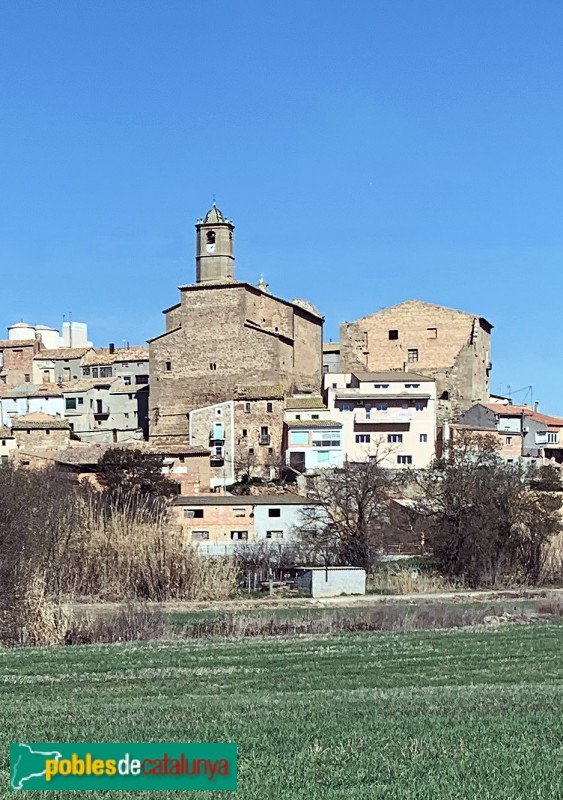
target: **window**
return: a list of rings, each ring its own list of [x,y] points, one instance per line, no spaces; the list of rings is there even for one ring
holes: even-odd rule
[[[323,373],[326,374],[329,372],[329,365],[325,364],[324,363],[322,370],[323,368]]]
[[[1,458],[1,464],[3,465],[7,465],[9,462],[9,457],[6,455],[2,455]]]
[[[100,377],[112,377],[112,367],[101,367],[100,370]]]
[[[216,364],[215,362],[211,362],[209,366],[211,371],[216,371]]]
[[[211,230],[207,232],[206,236],[207,244],[214,244],[216,240],[216,232]]]
[[[215,411],[216,416],[222,416],[222,409],[218,408]]]
[[[421,433],[419,436],[419,441],[422,443],[427,443],[428,439],[428,435],[424,433]]]
[[[547,435],[547,442],[550,443],[557,443],[558,439],[558,434],[555,432],[548,432]]]
[[[129,413],[127,412],[124,413],[124,418],[128,419],[129,417]]]
[[[241,434],[242,437],[247,437],[248,433],[248,430],[246,429],[242,429]]]
[[[412,348],[413,349],[408,349],[407,354],[407,359],[409,363],[419,362],[418,361],[418,349]]]
[[[268,414],[273,412],[273,406],[272,402],[267,402],[266,410]]]
[[[435,327],[428,327],[427,330],[427,338],[430,339],[436,339],[437,337],[437,328]]]
[[[361,444],[359,443],[364,444],[370,443],[371,439],[371,438],[370,434],[357,434],[355,437],[355,442]]]
[[[309,433],[306,431],[299,431],[291,430],[289,436],[289,441],[291,445],[307,445],[309,442]]]
[[[50,435],[51,432],[50,429],[46,429],[45,432],[46,435]]]
[[[282,539],[283,537],[283,531],[267,531],[266,534],[266,538],[269,539]]]
[[[204,518],[204,509],[193,509],[185,508],[184,511],[184,518]]]
[[[410,455],[398,455],[397,458],[397,462],[398,464],[407,465],[412,464],[412,456]]]
[[[388,409],[388,404],[379,402],[380,403],[376,403],[375,407],[377,411],[387,411]]]
[[[271,446],[269,449],[268,447],[268,453],[269,455],[273,455],[274,454],[274,450]]]
[[[405,386],[405,388],[420,388],[420,383],[406,383]]]
[[[330,462],[330,452],[326,450],[318,450],[317,452],[316,450],[317,456],[317,463],[326,463]]]
[[[250,402],[245,402],[244,407],[245,414],[246,413],[250,413],[251,409],[251,405]]]
[[[384,389],[389,388],[389,384],[374,384],[374,388],[379,389]]]
[[[250,455],[254,455],[254,449],[253,447],[249,447],[248,450],[248,454]]]
[[[123,383],[128,386],[131,385],[131,376],[129,375],[125,375],[127,376],[123,376]]]
[[[235,518],[236,517],[245,517],[246,515],[246,509],[244,508],[234,508],[233,513]]]
[[[149,375],[145,374],[143,375],[139,375],[135,376],[135,381],[136,385],[148,384],[149,382]]]
[[[248,531],[244,530],[238,530],[240,531],[235,530],[230,532],[230,536],[231,540],[247,540],[248,538]]]
[[[273,517],[280,517],[281,515],[281,509],[277,508],[271,508],[269,509],[268,510],[268,517],[272,518]]]
[[[296,414],[295,417],[296,420],[301,420],[301,416],[300,414]]]
[[[1,440],[1,446],[4,447],[6,446],[6,440]]]
[[[388,336],[389,340],[398,340],[399,336],[399,331],[395,329],[392,329],[388,331]]]
[[[192,531],[191,536],[192,540],[208,540],[209,538],[209,531],[194,531],[196,530]]]
[[[426,408],[426,403],[421,401],[417,401],[415,404],[415,410],[418,411],[424,411]]]
[[[65,398],[65,408],[68,410],[72,410],[76,409],[77,405],[77,401],[76,398],[67,398],[69,397]]]
[[[224,450],[222,446],[215,446],[214,449],[214,454],[215,458],[222,458],[224,455]]]
[[[316,431],[313,435],[313,446],[325,448],[328,447],[341,447],[341,435],[340,431]]]
[[[98,378],[99,376],[99,371],[97,367],[93,367],[91,371],[92,377]]]
[[[391,433],[387,435],[387,441],[390,443],[402,443],[403,441],[403,435],[401,434],[393,434]]]
[[[30,374],[25,374],[24,377],[24,381],[25,383],[29,383],[31,378]]]
[[[172,369],[172,362],[170,361],[166,361],[165,364],[165,371],[170,372]]]
[[[83,405],[84,403],[84,398],[82,397],[77,397],[78,405]]]
[[[312,414],[311,419],[313,420],[317,420],[319,419],[319,415],[317,414]]]
[[[511,445],[512,443],[512,438],[511,436],[507,436],[505,439],[506,445]]]

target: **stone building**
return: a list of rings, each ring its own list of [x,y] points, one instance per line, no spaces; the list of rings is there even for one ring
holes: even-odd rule
[[[490,353],[490,334],[493,327],[484,317],[415,300],[410,300],[349,323],[342,323],[340,331],[340,371],[345,373],[357,371],[368,372],[411,369],[436,380],[438,403],[437,411],[439,419],[451,419],[478,402],[487,401],[489,397],[490,373],[492,368]]]
[[[32,382],[34,357],[40,350],[41,344],[38,339],[9,339],[0,341],[0,386],[16,387],[22,384]]]
[[[46,447],[51,448],[68,446],[70,439],[70,427],[68,421],[63,418],[41,412],[35,412],[12,419],[12,430],[18,447],[21,451],[27,448]]]
[[[253,403],[267,404],[276,402],[283,393],[304,392],[319,392],[321,380],[323,318],[311,304],[302,300],[285,301],[272,295],[263,279],[256,286],[236,280],[233,241],[234,226],[214,205],[203,219],[196,224],[196,284],[180,286],[180,302],[165,310],[166,332],[149,341],[151,385],[150,402],[150,438],[152,442],[188,441],[190,412],[234,400],[236,417],[240,403],[251,403],[251,412],[242,411],[240,415],[261,413]],[[236,428],[268,427],[268,434],[262,437],[261,442],[270,437],[270,444],[257,443],[256,447],[274,448],[270,422],[256,418],[251,425],[236,424]],[[278,427],[281,446],[283,418],[281,401]],[[268,387],[277,387],[271,396]]]

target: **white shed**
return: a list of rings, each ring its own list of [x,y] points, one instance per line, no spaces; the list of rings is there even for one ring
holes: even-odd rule
[[[299,568],[296,579],[297,588],[301,591],[311,594],[313,598],[322,597],[334,597],[344,595],[364,595],[366,591],[366,573],[363,568],[347,566],[337,566],[319,567],[315,566]]]

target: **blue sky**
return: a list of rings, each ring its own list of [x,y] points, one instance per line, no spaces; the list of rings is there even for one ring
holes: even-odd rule
[[[274,294],[309,298],[326,316],[326,338],[338,339],[338,324],[413,297],[485,315],[494,324],[492,389],[500,392],[532,385],[543,410],[563,414],[562,376],[559,368],[563,283],[563,5],[557,0],[357,0],[287,0],[283,3],[100,0],[94,2],[22,0],[3,4],[0,20],[0,260],[2,279],[0,330],[17,320],[59,325],[65,312],[87,322],[96,344],[140,342],[163,331],[162,309],[178,300],[177,286],[194,279],[194,221],[207,210],[215,193],[219,207],[236,222],[237,278],[256,282],[263,271]]]

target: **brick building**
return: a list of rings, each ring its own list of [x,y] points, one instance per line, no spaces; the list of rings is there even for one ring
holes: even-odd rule
[[[266,403],[279,404],[279,438],[281,446],[284,393],[320,391],[321,378],[323,318],[311,304],[302,300],[285,301],[272,295],[263,279],[257,286],[235,280],[234,273],[233,225],[214,205],[203,219],[197,222],[196,269],[197,283],[180,287],[180,302],[165,310],[166,332],[149,341],[151,386],[149,434],[152,442],[182,441],[202,445],[204,441],[188,442],[190,412],[234,400],[237,420],[234,430],[268,427],[268,431],[255,446],[268,449],[274,447]],[[238,420],[240,403],[250,403],[251,411],[242,410],[239,415],[252,414],[253,403],[264,403],[264,420],[256,418],[247,426]],[[207,446],[211,437],[207,431]],[[245,438],[237,433],[236,438]]]
[[[340,331],[340,371],[344,373],[357,371],[368,372],[411,369],[436,380],[438,404],[437,411],[439,419],[452,419],[475,404],[489,399],[490,372],[492,367],[490,357],[490,334],[493,327],[484,317],[415,300],[410,300],[349,323],[342,323]]]

